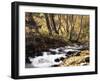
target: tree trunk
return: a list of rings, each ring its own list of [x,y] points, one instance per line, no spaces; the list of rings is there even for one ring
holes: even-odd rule
[[[45,14],[45,16],[47,27],[49,31],[49,35],[52,35],[52,30],[49,19],[49,14]]]
[[[51,22],[52,26],[52,27],[55,32],[55,33],[59,34],[58,33],[55,22],[54,15],[55,14],[51,14],[50,17]]]
[[[83,26],[83,22],[82,24],[83,20],[83,16],[81,16],[80,28],[76,41],[78,41],[81,33]]]
[[[74,32],[74,27],[76,22],[77,16],[74,18],[74,15],[70,15],[69,17],[70,27],[72,28],[70,28],[69,41],[73,41],[72,37]]]

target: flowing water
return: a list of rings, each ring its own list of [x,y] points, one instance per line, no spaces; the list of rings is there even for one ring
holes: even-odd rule
[[[41,52],[41,53],[38,57],[35,53],[36,56],[34,58],[32,57],[28,57],[28,59],[30,62],[31,63],[26,63],[25,66],[27,68],[32,68],[37,67],[35,68],[45,67],[49,67],[58,66],[62,64],[64,59],[66,59],[74,55],[76,55],[80,53],[81,49],[83,49],[83,46],[79,45],[81,46],[76,45],[74,46],[66,46],[57,48],[53,49],[55,48],[50,48],[49,51],[45,51]]]

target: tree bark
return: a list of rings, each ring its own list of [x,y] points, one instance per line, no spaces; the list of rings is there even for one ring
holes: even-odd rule
[[[83,16],[81,16],[80,28],[76,41],[78,41],[83,27]]]
[[[59,34],[58,33],[55,22],[54,15],[55,14],[51,14],[50,17],[51,22],[52,26],[52,27],[55,32],[55,33]]]
[[[52,35],[52,31],[49,19],[49,14],[43,14],[45,15],[46,23],[47,27],[49,31],[49,35]]]

